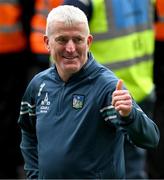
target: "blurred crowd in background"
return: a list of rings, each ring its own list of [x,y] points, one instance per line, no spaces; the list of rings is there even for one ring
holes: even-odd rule
[[[127,179],[144,179],[148,178],[153,179],[164,179],[164,166],[162,165],[164,158],[164,120],[164,85],[163,81],[164,73],[164,0],[69,0],[0,0],[0,80],[1,84],[0,93],[0,123],[0,142],[1,146],[0,151],[0,179],[12,179],[25,178],[23,167],[24,162],[20,150],[20,138],[21,140],[20,130],[17,123],[21,98],[28,83],[35,74],[51,66],[51,59],[44,45],[43,36],[45,32],[46,20],[47,15],[50,10],[58,5],[67,4],[73,5],[78,7],[86,13],[89,23],[90,29],[94,39],[91,49],[95,57],[102,64],[113,70],[118,77],[124,80],[125,84],[132,94],[134,98],[141,107],[157,124],[160,130],[161,137],[158,148],[154,150],[146,150],[133,146],[127,137],[125,145],[125,158],[127,174]]]

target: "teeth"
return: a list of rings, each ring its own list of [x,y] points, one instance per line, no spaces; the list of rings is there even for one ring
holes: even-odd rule
[[[69,57],[66,59],[75,59],[73,57]]]
[[[65,60],[66,59],[72,60],[76,58],[77,57],[70,57],[64,56]]]

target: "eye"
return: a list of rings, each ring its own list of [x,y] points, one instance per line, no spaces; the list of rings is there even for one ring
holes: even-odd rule
[[[68,42],[68,38],[64,37],[61,36],[61,37],[56,38],[55,41],[60,44],[63,45],[67,43]]]
[[[74,39],[73,37],[73,42],[76,44],[80,44],[84,42],[84,40],[80,37],[75,37]]]

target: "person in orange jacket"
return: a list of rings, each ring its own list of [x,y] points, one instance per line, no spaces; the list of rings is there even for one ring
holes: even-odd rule
[[[50,65],[50,58],[47,50],[45,47],[43,39],[43,36],[45,32],[46,23],[46,19],[48,14],[51,9],[60,5],[63,3],[63,0],[35,0],[34,3],[34,9],[30,24],[30,34],[29,39],[30,47],[32,55],[31,62],[31,67],[29,73],[29,79],[31,79],[33,75],[40,71],[45,69],[49,67]]]
[[[158,147],[154,150],[149,152],[148,157],[148,167],[149,177],[152,179],[164,179],[164,168],[163,164],[164,158],[164,119],[163,121],[164,115],[164,79],[163,81],[164,73],[164,23],[164,0],[156,0],[155,23],[154,30],[155,28],[155,41],[154,62],[154,71],[153,76],[154,74],[155,93],[156,97],[154,113],[154,119],[156,123],[157,123],[160,130],[161,137],[160,140]]]
[[[1,116],[0,125],[0,142],[1,146],[0,151],[0,161],[1,159],[0,168],[0,179],[14,179],[19,178],[18,169],[19,166],[23,165],[23,160],[19,148],[20,140],[20,136],[17,125],[17,120],[19,113],[20,100],[24,90],[26,84],[27,66],[27,48],[28,20],[28,11],[27,5],[25,1],[12,0],[6,0],[4,1],[0,1],[0,80],[1,84],[0,93],[0,118]]]

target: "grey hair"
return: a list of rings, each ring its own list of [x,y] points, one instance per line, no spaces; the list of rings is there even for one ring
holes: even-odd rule
[[[51,27],[53,23],[58,22],[62,22],[66,25],[64,26],[71,26],[77,23],[84,23],[86,26],[87,33],[89,34],[89,27],[87,18],[84,12],[78,8],[74,6],[70,5],[61,5],[57,7],[52,9],[49,13],[47,17],[46,34],[48,37],[51,33]]]

